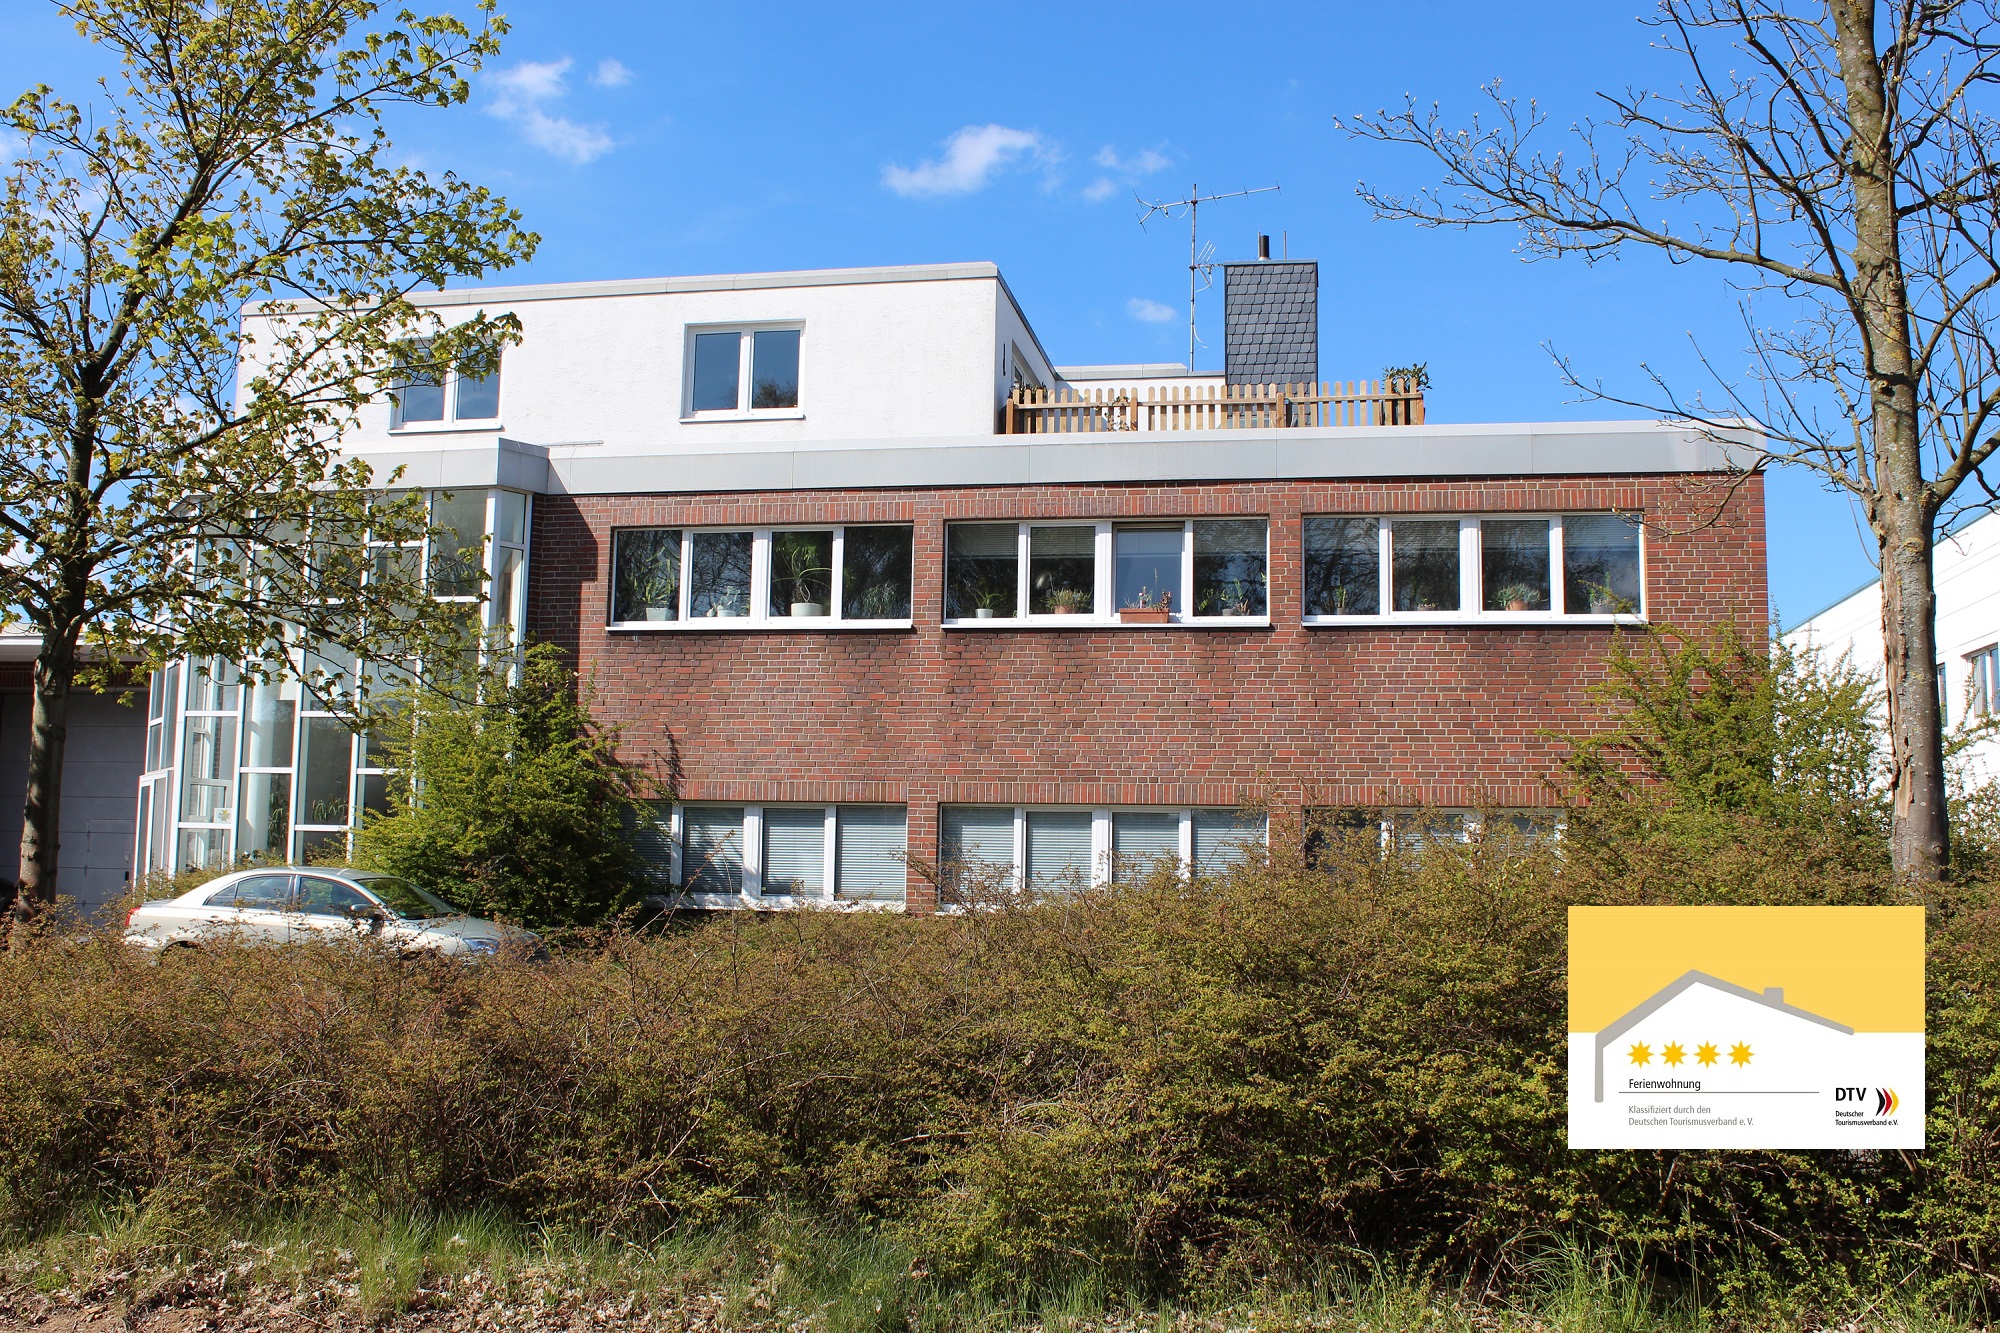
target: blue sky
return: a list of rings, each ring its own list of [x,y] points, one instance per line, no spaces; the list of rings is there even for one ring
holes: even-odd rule
[[[1521,262],[1511,232],[1449,233],[1371,219],[1355,184],[1412,188],[1431,179],[1422,160],[1345,136],[1331,119],[1417,96],[1462,122],[1493,78],[1564,123],[1591,112],[1593,90],[1678,81],[1679,71],[1626,7],[1587,3],[1203,5],[1185,4],[693,4],[623,0],[504,0],[513,31],[469,108],[398,117],[396,141],[414,162],[487,182],[520,207],[545,240],[534,265],[505,279],[542,281],[983,259],[997,262],[1058,363],[1184,360],[1187,228],[1179,222],[1140,227],[1134,193],[1161,199],[1280,183],[1282,190],[1204,209],[1203,234],[1221,259],[1252,258],[1257,233],[1321,265],[1322,376],[1376,376],[1386,363],[1429,362],[1433,421],[1551,420],[1633,415],[1576,398],[1555,374],[1546,344],[1610,387],[1639,392],[1647,363],[1681,388],[1703,385],[1696,344],[1725,369],[1743,364],[1740,318],[1723,274],[1638,256],[1607,264]],[[1768,485],[1772,600],[1790,624],[1874,576],[1851,506],[1800,472],[1781,472]],[[0,92],[42,82],[79,93],[98,60],[40,0],[0,0]],[[1219,367],[1219,299],[1205,303],[1206,367]]]

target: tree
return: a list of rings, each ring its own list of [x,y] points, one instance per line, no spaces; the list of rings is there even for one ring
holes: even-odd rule
[[[1745,424],[1761,432],[1758,462],[1807,466],[1861,505],[1880,551],[1894,866],[1905,879],[1938,879],[1948,868],[1946,777],[1936,685],[1932,552],[1936,532],[1955,512],[1996,498],[1984,470],[2000,440],[1991,427],[2000,396],[1994,301],[2000,285],[2000,125],[1992,117],[2000,28],[1994,5],[1963,0],[1829,0],[1825,7],[1758,0],[1665,0],[1651,24],[1688,73],[1677,91],[1600,94],[1609,116],[1572,126],[1576,157],[1544,154],[1545,116],[1488,87],[1498,118],[1455,131],[1416,104],[1347,122],[1359,136],[1417,148],[1443,168],[1444,185],[1401,197],[1361,188],[1378,215],[1436,226],[1518,226],[1529,257],[1579,255],[1590,262],[1637,247],[1723,266],[1743,283],[1752,371],[1711,399],[1679,393],[1654,376],[1659,402],[1630,402],[1741,440]],[[1761,293],[1779,299],[1780,318],[1761,325],[1753,304]]]
[[[16,137],[0,211],[0,610],[39,631],[16,922],[32,916],[54,893],[66,711],[72,686],[186,654],[213,654],[257,672],[298,671],[325,697],[354,702],[353,662],[365,657],[426,661],[463,628],[424,592],[424,572],[406,553],[427,531],[422,495],[396,495],[337,447],[357,408],[401,376],[434,376],[448,365],[483,374],[517,331],[512,319],[478,313],[449,327],[409,301],[411,291],[529,259],[538,240],[500,198],[469,182],[392,164],[383,113],[393,107],[446,107],[467,101],[470,74],[495,53],[505,26],[486,0],[475,24],[449,14],[379,21],[377,0],[63,0],[59,8],[122,68],[86,105],[35,87],[0,114],[0,128]]]
[[[468,680],[412,685],[382,728],[392,770],[389,816],[370,816],[357,839],[356,861],[415,880],[475,913],[498,915],[536,927],[594,924],[633,900],[646,875],[631,833],[651,813],[644,803],[654,789],[643,773],[618,758],[616,730],[598,727],[591,718],[589,692],[553,645],[533,645],[513,678],[511,660],[491,660]]]

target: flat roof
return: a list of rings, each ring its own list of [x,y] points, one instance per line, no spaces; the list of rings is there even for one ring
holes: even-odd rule
[[[1141,363],[1125,365],[1106,364],[1098,365],[1052,366],[1057,375],[1067,380],[1182,378],[1220,377],[1223,371],[1190,372],[1187,366],[1180,363]]]
[[[625,296],[912,282],[1000,279],[998,265],[985,261],[955,263],[602,280],[506,286],[447,288],[441,291],[413,291],[409,300],[420,307]]]
[[[1304,480],[1661,475],[1748,470],[1758,458],[1747,446],[1717,441],[1696,430],[1661,422],[1617,421],[1030,435],[998,435],[800,443],[676,453],[642,445],[524,442],[491,434],[450,446],[396,441],[389,447],[355,451],[380,470],[402,468],[405,485],[451,488],[495,485],[539,493],[616,495],[773,492],[794,490]]]

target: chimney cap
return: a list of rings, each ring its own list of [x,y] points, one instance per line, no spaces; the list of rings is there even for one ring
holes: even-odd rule
[[[1784,987],[1766,987],[1763,992],[1767,1000],[1777,1003],[1784,1003]]]
[[[1266,234],[1258,234],[1258,257],[1260,261],[1270,260],[1270,237]]]

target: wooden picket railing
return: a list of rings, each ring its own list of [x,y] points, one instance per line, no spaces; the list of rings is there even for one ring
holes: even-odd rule
[[[1401,425],[1424,423],[1424,393],[1414,380],[1390,380],[1258,385],[1152,386],[1142,396],[1114,390],[1016,388],[1005,404],[1002,428],[1006,434],[1090,433],[1120,431],[1171,431]]]

